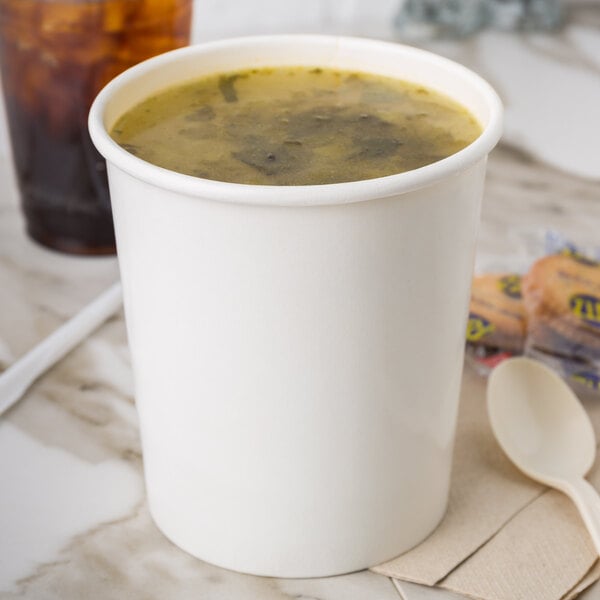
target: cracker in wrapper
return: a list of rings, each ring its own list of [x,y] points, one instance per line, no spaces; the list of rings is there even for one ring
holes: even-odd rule
[[[568,251],[562,254],[545,257],[535,262],[523,281],[523,299],[527,313],[528,347],[571,360],[594,364],[600,361],[600,264],[584,257],[575,252]]]
[[[493,351],[500,350],[512,353],[519,353],[523,351],[526,333],[526,318],[521,291],[521,277],[516,274],[487,274],[473,278],[467,333],[467,342],[474,346],[482,346]]]
[[[523,280],[523,299],[527,311],[528,329],[526,354],[545,362],[558,371],[576,391],[598,394],[600,390],[600,263],[580,254],[573,246],[567,246],[558,254],[537,260]]]
[[[473,280],[467,336],[467,356],[482,374],[486,374],[501,361],[515,354],[524,354],[545,362],[560,374],[577,392],[600,395],[600,262],[583,255],[573,244],[564,244],[556,254],[546,256],[536,261],[525,276],[511,274],[478,276]]]

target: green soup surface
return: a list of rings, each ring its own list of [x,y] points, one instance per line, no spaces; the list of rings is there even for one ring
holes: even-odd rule
[[[481,134],[481,126],[467,110],[446,96],[425,87],[396,79],[363,73],[304,67],[283,67],[254,69],[205,77],[166,89],[148,98],[124,114],[110,131],[113,139],[125,149],[148,162],[180,173],[224,182],[271,185],[303,185],[337,183],[382,177],[422,167],[454,154],[474,141]]]

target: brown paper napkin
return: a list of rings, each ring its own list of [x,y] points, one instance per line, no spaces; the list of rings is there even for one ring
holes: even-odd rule
[[[569,499],[530,480],[520,473],[504,455],[494,438],[487,417],[485,398],[486,381],[467,367],[464,376],[454,455],[454,463],[448,511],[440,526],[420,545],[395,559],[372,569],[376,572],[392,577],[429,585],[434,585],[482,600],[569,600],[600,578],[600,570],[595,549],[579,515]],[[588,407],[597,435],[600,428],[600,404],[597,400]],[[600,467],[595,466],[588,478],[599,490],[600,486]]]

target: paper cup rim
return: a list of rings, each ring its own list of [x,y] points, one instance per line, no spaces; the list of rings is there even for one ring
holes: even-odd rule
[[[191,196],[241,204],[277,205],[284,206],[333,205],[365,201],[397,195],[430,185],[465,170],[485,157],[499,141],[502,131],[502,104],[496,92],[482,77],[460,64],[430,52],[401,44],[363,38],[319,35],[288,34],[233,38],[194,45],[167,52],[135,65],[113,79],[98,94],[91,107],[88,121],[91,138],[96,147],[109,163],[137,178],[153,185]],[[182,174],[157,166],[135,156],[118,145],[110,136],[104,122],[106,109],[115,93],[124,86],[149,73],[191,56],[199,57],[224,50],[236,50],[240,52],[257,45],[277,47],[283,44],[322,44],[346,50],[372,52],[394,52],[400,56],[417,58],[440,66],[461,78],[484,98],[489,111],[489,118],[478,138],[463,149],[446,158],[417,169],[377,178],[339,183],[314,185],[260,185],[223,182]],[[273,66],[285,64],[273,60]]]

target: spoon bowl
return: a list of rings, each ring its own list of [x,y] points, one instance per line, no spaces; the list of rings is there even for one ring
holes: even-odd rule
[[[596,448],[595,434],[588,416],[578,399],[564,381],[553,371],[538,361],[522,357],[505,360],[492,373],[489,380],[487,395],[489,416],[494,433],[502,448],[512,461],[531,477],[549,483],[546,479],[554,477],[582,477],[588,472],[595,460]]]
[[[528,476],[545,484],[556,488],[570,496],[578,508],[600,555],[600,498],[595,490],[584,478],[594,463],[596,452],[596,441],[594,431],[588,416],[578,399],[564,381],[553,371],[538,361],[522,357],[504,360],[490,375],[487,392],[488,412],[492,429],[501,447],[514,464]]]

